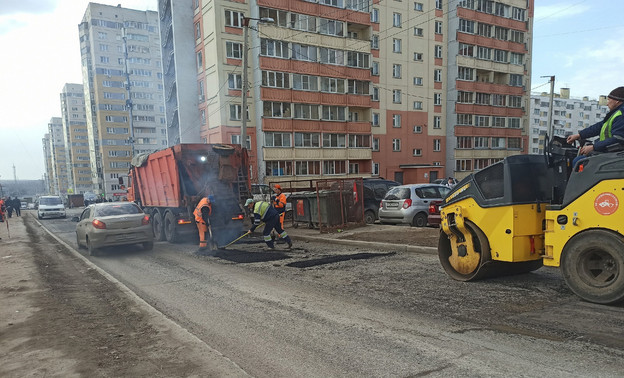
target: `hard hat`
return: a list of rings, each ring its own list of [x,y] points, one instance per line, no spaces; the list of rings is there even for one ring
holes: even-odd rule
[[[254,200],[250,198],[246,200],[245,205],[246,207],[255,202],[254,201]]]
[[[207,197],[210,202],[213,203],[214,203],[215,199],[213,195],[210,195]]]
[[[277,184],[276,185],[275,183],[274,188],[277,189],[281,190],[281,185]]]

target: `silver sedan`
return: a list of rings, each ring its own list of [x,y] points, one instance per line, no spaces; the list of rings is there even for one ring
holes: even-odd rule
[[[128,245],[141,243],[145,250],[153,250],[153,232],[151,228],[149,215],[145,214],[136,204],[128,202],[116,202],[112,203],[101,203],[88,206],[79,217],[72,218],[78,222],[76,229],[76,235],[78,247],[87,246],[90,255],[95,256],[100,248],[109,246]]]

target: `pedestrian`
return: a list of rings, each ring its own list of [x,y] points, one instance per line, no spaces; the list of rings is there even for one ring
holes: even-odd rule
[[[199,251],[202,251],[208,248],[206,237],[206,232],[209,232],[209,238],[211,243],[211,247],[216,247],[216,244],[213,239],[211,226],[210,223],[210,217],[212,214],[212,205],[215,199],[211,194],[209,196],[202,198],[197,205],[193,213],[194,215],[199,234]]]
[[[249,234],[253,233],[262,220],[265,224],[263,231],[263,238],[267,246],[267,250],[275,250],[274,242],[271,236],[271,231],[275,229],[280,237],[287,243],[287,247],[288,249],[292,248],[292,243],[291,239],[281,226],[279,214],[275,208],[268,202],[262,201],[256,201],[251,198],[246,200],[245,205],[254,215],[254,222],[248,233]]]
[[[573,167],[578,161],[582,160],[591,154],[618,151],[624,149],[624,117],[622,114],[624,111],[624,87],[618,87],[611,91],[608,96],[607,105],[610,111],[606,115],[603,120],[580,131],[576,134],[567,137],[567,143],[571,144],[576,140],[589,138],[599,136],[598,141],[594,141],[593,145],[580,146],[579,155],[573,161]]]
[[[4,222],[5,221],[5,217],[6,205],[4,199],[5,198],[0,198],[0,222]]]
[[[448,188],[452,189],[455,185],[455,181],[452,177],[448,177],[448,179],[446,185]]]
[[[282,191],[280,184],[275,184],[273,190],[276,195],[272,197],[272,202],[273,206],[279,214],[280,220],[280,225],[283,230],[284,228],[284,222],[286,206],[287,201],[286,196]],[[274,236],[273,239],[277,239]]]
[[[10,196],[8,196],[5,201],[5,205],[7,214],[8,214],[8,218],[10,218],[12,217],[13,209],[13,201]]]
[[[13,200],[13,207],[17,217],[21,216],[21,200],[18,199],[20,198],[15,197]]]

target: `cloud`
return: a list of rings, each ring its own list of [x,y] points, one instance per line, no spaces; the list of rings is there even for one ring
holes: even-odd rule
[[[534,19],[536,23],[543,19],[547,19],[551,20],[556,19],[561,19],[575,16],[589,11],[591,7],[587,5],[579,5],[579,3],[574,4],[570,5],[569,3],[559,3],[561,4],[556,4],[544,6],[537,6],[536,5]]]
[[[0,35],[7,33],[13,30],[23,28],[27,26],[27,22],[13,17],[0,16]]]
[[[38,14],[49,13],[53,11],[56,7],[57,0],[19,0],[17,1],[3,1],[2,7],[0,7],[0,15],[8,15],[20,13],[33,14]]]

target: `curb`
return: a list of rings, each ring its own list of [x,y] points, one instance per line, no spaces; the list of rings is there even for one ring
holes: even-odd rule
[[[250,376],[246,371],[235,362],[210,346],[205,342],[185,328],[176,323],[160,311],[141,298],[123,283],[104,270],[93,263],[70,245],[55,235],[45,227],[41,223],[38,219],[34,218],[41,228],[58,242],[70,251],[73,255],[81,260],[90,268],[96,271],[122,291],[132,301],[140,308],[153,318],[159,318],[163,325],[168,325],[171,330],[177,330],[181,334],[179,339],[187,338],[187,341],[198,343],[206,349],[206,353],[212,354],[213,358],[222,360],[222,363],[217,362],[214,367],[216,369],[221,369],[221,373],[227,376]]]
[[[437,248],[433,247],[419,246],[415,246],[400,244],[394,244],[375,242],[362,241],[342,239],[331,239],[313,236],[295,235],[290,235],[293,239],[298,240],[323,243],[328,243],[351,246],[354,247],[361,247],[382,250],[400,252],[405,252],[425,254],[438,254]]]

